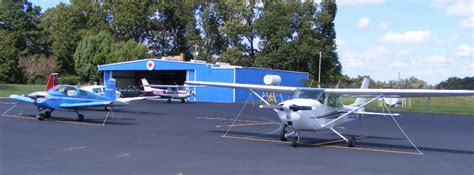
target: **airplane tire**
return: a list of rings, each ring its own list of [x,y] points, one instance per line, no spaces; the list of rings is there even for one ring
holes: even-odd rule
[[[291,143],[292,147],[298,147],[299,145],[298,140],[299,142],[299,136],[295,136],[292,141],[292,145]]]
[[[80,121],[84,121],[85,118],[83,114],[79,114],[77,120]]]
[[[351,136],[348,141],[348,147],[354,147],[356,143],[356,138],[353,136]]]
[[[181,99],[181,102],[184,103],[186,102],[185,99]]]
[[[280,141],[287,141],[287,140],[286,136],[285,136],[287,132],[286,133],[286,129],[287,125],[285,125],[280,132]]]
[[[171,99],[169,99],[168,98],[167,103],[171,103]]]
[[[36,116],[39,121],[43,121],[45,119],[43,115],[38,115]]]
[[[51,116],[51,111],[47,110],[44,112],[44,113],[43,117],[46,118],[50,118]]]

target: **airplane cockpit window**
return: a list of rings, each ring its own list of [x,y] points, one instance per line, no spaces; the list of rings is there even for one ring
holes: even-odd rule
[[[322,104],[324,104],[331,107],[335,107],[338,108],[343,107],[343,103],[342,103],[340,98],[337,96],[330,95],[325,93],[321,93],[321,95],[316,99]]]
[[[298,89],[294,92],[293,97],[294,98],[298,98],[313,99],[317,99],[320,95],[322,91],[323,90],[315,89]]]
[[[66,95],[68,95],[68,91],[76,91],[76,87],[67,85],[59,85],[61,86],[56,86],[49,91],[53,91],[65,94]]]
[[[99,94],[101,94],[103,92],[101,88],[93,88],[93,92]]]
[[[80,90],[80,96],[83,97],[87,96],[87,92],[83,90]]]

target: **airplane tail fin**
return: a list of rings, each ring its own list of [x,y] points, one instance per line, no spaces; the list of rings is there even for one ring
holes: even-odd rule
[[[145,78],[142,78],[141,80],[143,85],[144,91],[148,91],[146,92],[152,91],[152,89],[148,82]]]
[[[116,99],[116,80],[112,78],[108,80],[105,90],[105,96],[111,99],[113,100],[111,101],[115,101]]]
[[[58,84],[59,76],[59,74],[57,73],[51,73],[48,80],[46,87],[45,86],[45,91],[47,91]]]
[[[359,106],[365,103],[366,102],[366,98],[356,98],[356,101],[350,106]],[[369,80],[366,76],[363,81],[360,89],[368,89],[369,84]]]

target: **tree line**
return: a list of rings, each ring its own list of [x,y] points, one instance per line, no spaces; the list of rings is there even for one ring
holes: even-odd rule
[[[439,83],[435,85],[430,85],[426,82],[422,80],[412,76],[407,78],[402,78],[398,80],[382,81],[378,81],[373,79],[368,76],[360,76],[352,78],[345,75],[337,82],[339,88],[360,88],[362,82],[364,77],[368,77],[370,80],[369,88],[378,88],[385,89],[389,88],[394,89],[459,89],[474,90],[474,77],[467,77],[463,78],[455,77],[451,77],[446,80]]]
[[[286,1],[186,1],[113,1],[101,0],[93,1],[71,0],[69,5],[62,3],[41,13],[41,7],[34,5],[26,0],[1,0],[0,5],[0,83],[17,83],[32,82],[46,78],[48,69],[62,73],[64,79],[85,82],[97,81],[100,77],[96,65],[140,59],[156,56],[176,55],[185,52],[186,60],[197,59],[209,62],[226,62],[236,65],[309,72],[311,77],[317,77],[319,53],[322,53],[322,84],[335,84],[341,77],[341,67],[336,50],[334,21],[337,11],[335,0],[324,0],[320,2],[292,0]],[[40,70],[38,66],[45,67]]]

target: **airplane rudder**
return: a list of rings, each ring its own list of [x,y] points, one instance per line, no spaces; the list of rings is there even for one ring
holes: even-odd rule
[[[57,73],[51,73],[48,79],[48,81],[45,88],[45,91],[47,91],[58,84],[59,76],[59,74]]]
[[[151,91],[151,88],[148,82],[145,78],[142,78],[142,84],[145,91]]]
[[[115,95],[116,87],[116,80],[112,78],[107,82],[107,83],[105,91],[105,96],[112,99],[113,100],[117,99],[116,98],[116,93]]]

